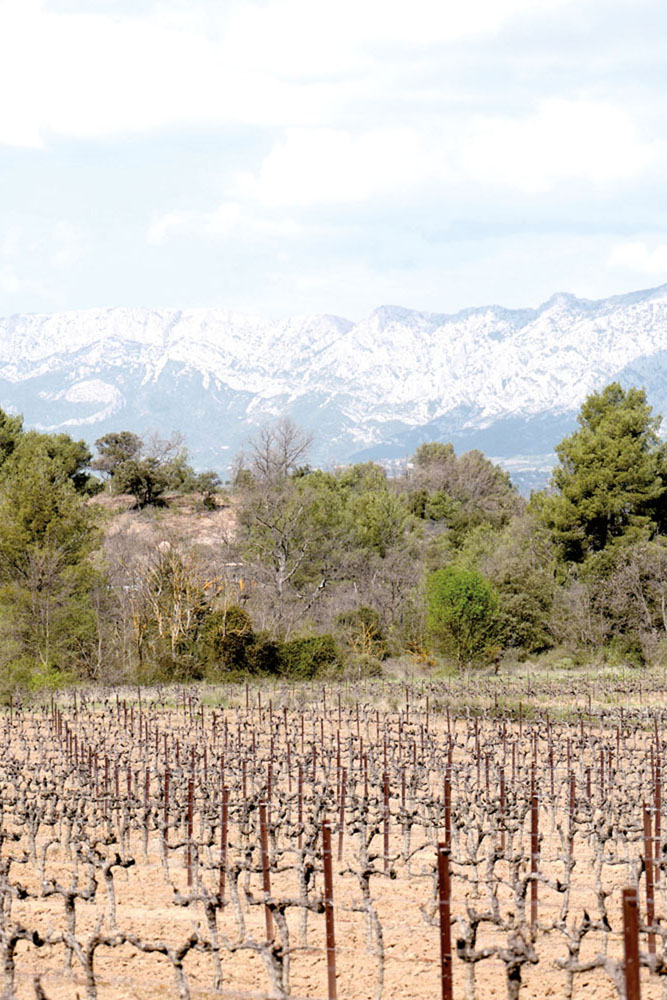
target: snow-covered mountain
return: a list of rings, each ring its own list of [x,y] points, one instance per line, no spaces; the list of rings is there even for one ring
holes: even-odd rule
[[[667,286],[593,302],[558,293],[538,309],[509,310],[495,306],[470,309],[451,316],[383,306],[359,323],[332,316],[303,316],[275,322],[216,309],[156,310],[109,308],[45,315],[19,315],[0,320],[0,406],[24,413],[26,424],[50,430],[63,430],[91,441],[112,429],[183,431],[196,466],[225,469],[234,453],[261,423],[286,413],[316,435],[313,460],[321,464],[369,458],[388,460],[407,456],[423,440],[452,440],[458,450],[477,446],[506,465],[520,481],[545,479],[555,443],[574,426],[576,411],[587,394],[613,380],[646,387],[653,407],[667,415]]]

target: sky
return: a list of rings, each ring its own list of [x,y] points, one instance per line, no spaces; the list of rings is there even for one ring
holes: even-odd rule
[[[667,282],[667,61],[664,57],[667,8],[662,0],[143,0],[0,0],[0,315],[109,306],[172,308],[214,306],[269,317],[331,312],[357,321],[384,303],[446,314],[477,305],[536,306],[560,290],[594,299]]]

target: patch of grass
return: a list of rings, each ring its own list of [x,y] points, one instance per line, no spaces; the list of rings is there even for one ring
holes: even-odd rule
[[[201,693],[199,703],[206,707],[231,708],[235,706],[236,700],[232,698],[226,690],[219,690],[213,689]]]

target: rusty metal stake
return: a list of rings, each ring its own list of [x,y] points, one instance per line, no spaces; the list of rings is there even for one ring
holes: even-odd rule
[[[301,764],[299,762],[298,769],[297,800],[297,808],[298,838],[298,849],[301,850],[303,841],[303,776]]]
[[[438,843],[438,880],[441,970],[441,980],[442,1000],[452,1000],[453,994],[452,969],[451,934],[451,912],[450,895],[451,891],[449,863],[450,849],[445,843]]]
[[[188,796],[187,819],[187,883],[190,887],[193,881],[192,874],[192,850],[193,822],[194,806],[193,802],[194,782],[192,776],[188,780]]]
[[[339,817],[338,846],[338,861],[341,861],[343,857],[343,846],[345,819],[346,797],[347,771],[344,766],[341,770],[340,808]]]
[[[649,808],[644,803],[643,812],[644,856],[646,875],[646,900],[647,924],[651,929],[654,925],[655,917],[654,880],[653,847],[651,817]],[[649,930],[648,937],[648,950],[650,954],[655,954],[656,948],[655,934]]]
[[[324,903],[325,911],[328,990],[328,1000],[336,1000],[337,996],[336,973],[336,955],[334,917],[333,878],[332,865],[331,827],[329,822],[324,821],[322,827],[324,880],[325,896]]]
[[[225,884],[226,878],[227,854],[228,826],[228,811],[229,789],[223,786],[222,793],[221,821],[220,857],[219,890],[220,904],[224,903]]]
[[[499,815],[500,837],[500,848],[503,853],[505,849],[505,775],[504,768],[500,767],[500,810]]]
[[[624,967],[626,991],[626,1000],[640,1000],[639,960],[637,890],[631,886],[622,890],[623,922],[624,946]]]
[[[262,865],[263,889],[266,898],[270,897],[271,892],[269,862],[268,847],[268,837],[266,803],[262,801],[259,805],[260,833],[261,857]],[[272,941],[273,937],[273,921],[271,911],[268,905],[265,905],[265,914],[267,941]]]
[[[538,884],[536,876],[538,868],[539,850],[538,821],[538,799],[535,787],[533,770],[532,788],[531,791],[531,854],[530,858],[531,874],[532,878],[531,883],[531,926],[536,927],[538,916]]]
[[[654,797],[655,818],[654,827],[654,844],[653,857],[659,859],[662,853],[661,836],[661,812],[662,808],[661,799],[661,763],[660,748],[658,743],[656,759]],[[661,867],[658,865],[655,872],[656,881],[660,882],[661,872]]]
[[[451,847],[451,779],[449,770],[447,770],[444,782],[444,807],[445,829],[445,844],[447,848]]]
[[[389,781],[388,774],[385,772],[383,776],[383,798],[384,802],[383,813],[383,825],[384,829],[383,834],[384,862],[384,871],[388,873],[389,867]]]

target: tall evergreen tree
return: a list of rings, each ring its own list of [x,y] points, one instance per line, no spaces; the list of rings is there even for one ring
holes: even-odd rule
[[[143,441],[139,436],[129,431],[122,431],[109,433],[94,441],[99,456],[90,463],[90,467],[110,477],[113,477],[117,469],[121,464],[138,456],[143,446]]]
[[[90,594],[98,576],[89,558],[98,540],[94,512],[79,493],[67,467],[63,467],[59,447],[50,447],[46,436],[40,435],[17,447],[10,462],[5,463],[0,491],[0,662],[10,668],[19,665],[29,674],[33,671],[77,669],[85,665],[93,650],[96,633],[96,622]]]
[[[649,534],[655,531],[660,508],[666,489],[663,475],[667,467],[665,446],[658,437],[661,418],[653,415],[643,390],[634,388],[625,390],[616,382],[585,399],[578,417],[579,429],[564,439],[556,448],[559,461],[551,479],[556,493],[537,502],[565,558],[575,562],[581,561],[590,553],[600,551],[620,538],[635,537],[643,527]]]

